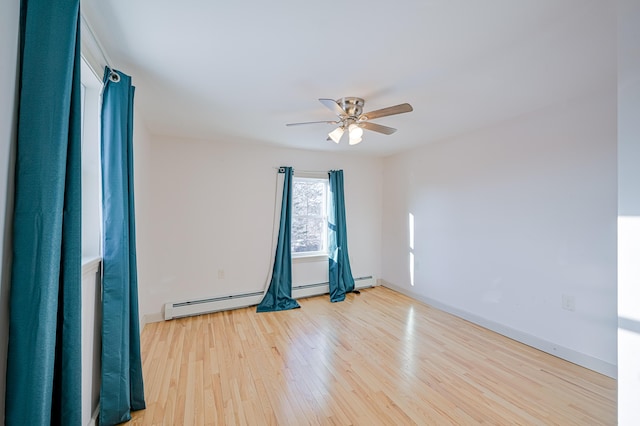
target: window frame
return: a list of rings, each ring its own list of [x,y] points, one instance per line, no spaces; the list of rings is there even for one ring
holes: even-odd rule
[[[291,257],[294,262],[314,261],[327,260],[328,258],[328,214],[329,188],[329,180],[327,172],[314,172],[294,171],[293,182],[292,181],[293,186],[292,190],[295,191],[295,182],[306,181],[310,182],[317,181],[324,183],[324,210],[322,218],[324,223],[323,226],[323,250],[318,251],[298,252],[294,252],[293,245],[293,228],[291,231]],[[295,209],[292,208],[292,224],[295,217]]]

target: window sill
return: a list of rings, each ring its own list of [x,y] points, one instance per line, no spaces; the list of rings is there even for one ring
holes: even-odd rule
[[[292,263],[317,262],[324,262],[328,261],[328,255],[325,253],[322,254],[299,255],[292,256]]]
[[[86,257],[82,259],[82,274],[94,273],[98,271],[102,261],[102,257]]]

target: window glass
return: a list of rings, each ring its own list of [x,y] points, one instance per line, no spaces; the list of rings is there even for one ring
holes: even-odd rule
[[[81,75],[82,89],[81,93],[82,129],[82,157],[81,161],[82,177],[82,253],[83,261],[88,261],[101,256],[101,179],[100,156],[100,120],[101,92],[102,84],[83,59],[81,65]]]
[[[327,193],[328,179],[294,177],[293,186],[292,227],[291,231],[292,255],[296,256],[326,254],[327,250]]]

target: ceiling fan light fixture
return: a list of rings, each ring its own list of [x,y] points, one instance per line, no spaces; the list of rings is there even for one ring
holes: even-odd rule
[[[337,144],[338,144],[344,133],[344,129],[341,127],[337,127],[337,128],[328,134],[329,138]]]
[[[364,113],[363,111],[364,103],[364,99],[353,97],[347,97],[336,100],[325,98],[320,98],[319,101],[326,107],[337,115],[338,119],[331,121],[320,121],[289,123],[285,125],[292,126],[322,123],[337,125],[339,127],[328,133],[327,140],[331,140],[337,144],[344,138],[345,131],[348,133],[348,141],[350,145],[355,145],[362,142],[363,130],[367,130],[376,132],[387,135],[393,134],[397,129],[371,122],[370,120],[387,116],[405,113],[413,111],[413,107],[407,103],[400,104]]]
[[[355,145],[361,142],[362,140],[363,133],[363,129],[356,125],[357,124],[352,124],[348,126],[349,134],[349,144],[351,145]]]

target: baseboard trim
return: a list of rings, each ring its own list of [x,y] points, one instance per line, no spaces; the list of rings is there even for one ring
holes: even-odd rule
[[[398,292],[416,300],[490,330],[521,343],[594,371],[617,380],[617,366],[602,360],[549,341],[534,336],[457,308],[442,303],[438,301],[418,294],[405,288],[397,286],[385,280],[380,279],[379,284],[390,289]]]
[[[249,307],[258,305],[264,296],[262,292],[249,293],[221,296],[216,296],[199,300],[184,301],[164,304],[164,312],[146,314],[141,317],[140,326],[141,332],[147,324],[157,322],[178,318],[236,309]],[[330,293],[328,281],[318,283],[302,284],[292,287],[292,297],[297,300],[309,297],[324,295]],[[355,290],[374,287],[379,284],[380,280],[370,275],[368,276],[354,277]],[[181,309],[179,313],[176,313],[177,309]]]

